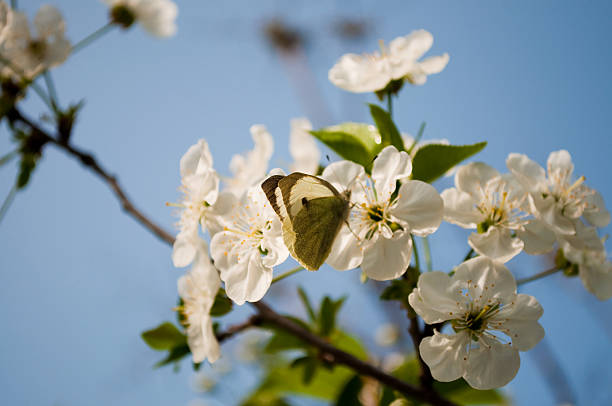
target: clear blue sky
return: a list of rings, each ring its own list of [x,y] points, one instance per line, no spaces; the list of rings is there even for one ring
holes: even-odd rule
[[[62,102],[87,101],[74,132],[73,143],[95,152],[100,161],[118,176],[138,206],[169,229],[175,220],[164,203],[178,199],[178,161],[185,150],[203,136],[210,143],[217,169],[226,174],[230,155],[252,148],[248,127],[255,123],[266,124],[277,142],[272,163],[277,167],[289,162],[287,144],[290,118],[306,114],[285,67],[260,34],[263,22],[275,16],[301,28],[307,38],[308,63],[336,121],[368,120],[366,105],[373,97],[350,95],[327,82],[327,71],[343,52],[376,50],[379,37],[387,41],[421,27],[433,33],[436,41],[430,54],[450,53],[450,65],[422,87],[405,89],[394,111],[402,131],[415,133],[421,121],[427,121],[427,138],[446,138],[457,144],[489,140],[489,145],[478,158],[503,171],[508,152],[521,152],[544,164],[549,152],[563,147],[571,151],[578,174],[584,174],[589,185],[601,191],[610,208],[612,201],[609,164],[611,151],[612,83],[611,77],[612,3],[605,1],[333,1],[242,1],[179,1],[178,36],[162,42],[152,38],[137,28],[128,33],[114,32],[77,55],[53,72]],[[198,395],[191,390],[188,364],[178,374],[169,369],[151,370],[159,356],[140,341],[139,332],[173,316],[170,310],[176,299],[176,280],[182,273],[171,266],[170,249],[122,213],[107,187],[61,152],[49,147],[27,190],[20,194],[0,227],[0,325],[0,403],[10,405],[185,405]],[[612,404],[611,302],[599,302],[583,290],[579,281],[554,277],[525,287],[524,292],[535,295],[545,307],[543,322],[549,344],[564,369],[579,405]],[[343,315],[343,326],[371,343],[372,330],[385,318],[358,281],[358,272],[340,273],[325,268],[317,274],[303,274],[294,278],[314,295],[350,293]],[[536,366],[537,355],[522,354],[522,369],[507,389],[519,405],[553,405],[554,397]],[[98,1],[58,0],[73,42],[106,23],[106,7]],[[466,232],[446,224],[432,238],[436,269],[447,269],[464,257]],[[333,25],[340,17],[365,18],[371,30],[366,38],[349,43],[334,34]],[[508,264],[517,275],[528,275],[545,267],[541,260],[524,257]],[[284,309],[297,312],[290,283],[271,289],[272,301],[288,303]],[[0,169],[0,194],[7,193],[17,170],[11,165]],[[0,132],[0,153],[11,148],[5,127]],[[233,404],[235,397],[227,395],[231,382],[220,393],[222,401],[210,404]],[[42,2],[20,0],[31,17]],[[253,382],[248,370],[234,371],[248,384]],[[238,321],[251,311],[246,305],[232,317]],[[30,111],[41,112],[40,102],[28,100]],[[440,191],[451,183],[447,180],[436,185]]]

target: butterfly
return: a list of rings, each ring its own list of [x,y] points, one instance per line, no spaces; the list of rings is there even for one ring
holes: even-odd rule
[[[298,172],[294,172],[287,176],[275,175],[271,176],[263,182],[261,186],[267,197],[272,207],[281,219],[284,242],[292,256],[305,268],[309,270],[318,270],[330,253],[334,241],[342,225],[346,222],[350,209],[350,190],[340,193],[327,181],[318,177]]]

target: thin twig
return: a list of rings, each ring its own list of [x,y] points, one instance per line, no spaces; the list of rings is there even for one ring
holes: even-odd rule
[[[415,236],[411,234],[411,238],[413,247],[415,263],[415,266],[418,271],[421,272],[420,262],[418,250],[417,243]]]
[[[377,380],[381,383],[400,392],[410,398],[418,399],[435,405],[448,406],[455,404],[441,397],[434,391],[416,387],[393,376],[374,366],[359,359],[348,353],[337,348],[322,338],[310,332],[291,320],[276,313],[271,308],[261,301],[252,304],[257,309],[262,320],[269,322],[281,328],[320,350],[326,357],[330,361],[336,364],[345,365],[362,375],[369,376]]]
[[[1,222],[12,203],[13,202],[17,192],[17,184],[14,184],[11,188],[1,207],[0,208],[0,222]]]
[[[81,50],[97,39],[111,30],[116,25],[111,22],[109,22],[84,38],[73,45],[71,52],[73,55]]]
[[[169,244],[174,244],[174,237],[160,226],[153,222],[138,209],[133,204],[119,183],[116,177],[112,175],[103,168],[91,154],[74,147],[70,144],[61,142],[56,138],[51,136],[45,131],[23,115],[18,111],[14,109],[14,118],[22,122],[47,137],[49,142],[76,158],[78,158],[82,164],[88,168],[105,181],[112,190],[120,202],[123,209],[158,237]]]
[[[234,325],[229,327],[225,330],[216,334],[217,341],[220,343],[249,328],[260,325],[262,321],[261,316],[256,314],[252,316],[248,319],[242,323]]]
[[[562,270],[561,269],[557,269],[557,267],[555,267],[548,270],[543,271],[534,275],[533,276],[517,280],[517,286],[520,285],[536,280],[540,279],[547,276],[558,272]]]

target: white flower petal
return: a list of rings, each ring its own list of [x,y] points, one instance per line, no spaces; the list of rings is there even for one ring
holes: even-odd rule
[[[410,229],[410,233],[422,236],[429,235],[437,230],[442,220],[444,211],[444,204],[442,199],[434,187],[424,182],[412,180],[403,184],[399,191],[397,203],[391,208],[390,213],[399,219],[407,223]]]
[[[320,163],[321,153],[317,146],[314,136],[308,132],[313,129],[310,121],[304,118],[291,119],[291,127],[289,143],[289,150],[294,162],[291,166],[291,172],[300,172],[313,175],[316,175]]]
[[[523,226],[523,228],[516,231],[517,235],[524,243],[524,251],[531,255],[541,255],[552,251],[556,239],[555,235],[545,223],[537,219],[533,219]]]
[[[479,200],[482,192],[485,188],[486,183],[495,178],[499,177],[500,175],[498,171],[485,163],[479,162],[475,162],[459,167],[455,176],[455,184],[456,188],[473,196]]]
[[[509,229],[503,229],[493,226],[488,229],[487,232],[481,234],[473,233],[468,238],[469,245],[478,253],[500,262],[503,263],[507,262],[522,251],[524,244],[519,238],[513,238]]]
[[[363,252],[356,238],[346,225],[343,225],[340,230],[334,241],[329,255],[326,261],[327,263],[337,270],[347,270],[356,268],[363,262]]]
[[[372,171],[371,177],[374,182],[374,186],[376,190],[378,201],[388,201],[396,187],[396,181],[410,175],[412,171],[412,165],[410,157],[404,150],[400,152],[393,146],[387,146],[380,152],[374,161]]]
[[[376,60],[359,55],[353,54],[344,54],[330,70],[328,74],[329,80],[335,85],[345,90],[357,93],[372,92],[383,89],[391,79],[391,73],[380,60]]]
[[[508,168],[521,184],[530,192],[541,191],[544,186],[545,188],[546,180],[546,172],[540,165],[523,154],[511,153],[506,160],[506,164]]]
[[[412,32],[408,35],[403,37],[399,37],[390,42],[389,49],[392,54],[396,54],[408,60],[416,60],[420,58],[430,49],[433,44],[433,35],[426,30],[420,29]]]
[[[221,269],[221,278],[225,284],[226,292],[229,298],[237,304],[242,305],[245,301],[254,302],[259,301],[265,294],[270,287],[273,275],[272,269],[263,266],[259,252],[253,252],[245,262],[236,264],[226,269]]]
[[[446,52],[443,55],[430,57],[425,59],[419,63],[421,69],[425,75],[436,74],[442,71],[447,65],[449,61],[449,56]]]
[[[579,265],[579,274],[585,288],[600,300],[607,300],[612,298],[612,263],[608,261],[597,265]]]
[[[461,294],[461,292],[455,281],[450,278],[446,273],[438,271],[434,271],[421,274],[417,283],[417,287],[409,296],[409,302],[414,309],[424,320],[428,324],[438,323],[443,321],[452,319],[460,315],[460,304],[465,301]]]
[[[175,267],[184,267],[190,264],[195,258],[200,238],[198,235],[197,227],[195,230],[193,229],[184,230],[178,234],[173,245],[172,261]]]
[[[398,231],[394,233],[393,237],[388,239],[383,237],[378,238],[373,244],[365,248],[361,267],[365,274],[371,279],[382,281],[394,279],[405,273],[410,262],[412,250],[412,243],[410,233]]]
[[[563,215],[561,208],[557,205],[554,197],[550,196],[543,198],[538,194],[531,194],[528,196],[531,210],[535,217],[546,223],[554,232],[565,235],[572,235],[576,233],[575,223],[570,219]]]
[[[506,302],[513,298],[516,293],[516,282],[513,275],[504,265],[483,256],[480,256],[464,262],[458,266],[452,279],[455,281],[468,281],[468,291],[470,295],[478,305],[487,305],[489,300],[499,300]]]
[[[181,177],[183,177],[197,173],[201,173],[213,168],[213,159],[207,143],[203,138],[190,147],[180,160],[180,171]]]
[[[49,5],[42,5],[35,15],[33,22],[39,38],[47,38],[53,36],[63,36],[65,29],[65,22],[60,12],[56,7]]]
[[[464,228],[476,228],[479,223],[483,222],[485,218],[483,214],[476,209],[476,202],[472,195],[454,188],[449,188],[440,193],[444,203],[444,219],[446,221]]]
[[[502,344],[496,341],[490,340],[486,343],[492,348],[488,348],[482,340],[479,342],[480,348],[471,350],[468,357],[468,364],[464,377],[470,386],[476,389],[485,390],[497,388],[504,386],[512,380],[516,375],[520,366],[520,359],[518,350],[507,344]]]
[[[560,151],[555,151],[550,154],[547,163],[547,167],[549,174],[554,171],[562,171],[570,175],[573,173],[574,167],[571,157],[568,151],[564,150],[558,150]]]
[[[433,336],[427,337],[422,340],[419,346],[419,352],[423,361],[429,366],[432,376],[437,380],[443,382],[449,382],[457,379],[464,375],[467,364],[467,353],[466,349],[469,342],[469,335],[462,333],[451,335],[441,334],[436,331]]]
[[[609,212],[606,207],[602,195],[598,192],[593,190],[593,194],[588,195],[586,199],[588,205],[583,214],[587,221],[592,225],[598,227],[603,227],[607,226],[610,222],[611,217]]]
[[[365,171],[362,166],[347,160],[335,162],[327,166],[323,172],[321,177],[333,185],[340,193],[345,190],[353,189],[356,183],[365,183]]]

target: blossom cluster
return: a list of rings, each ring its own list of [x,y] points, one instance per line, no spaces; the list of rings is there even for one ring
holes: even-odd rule
[[[425,146],[405,137],[406,150],[390,144],[378,150],[370,168],[349,160],[333,162],[320,172],[321,154],[310,131],[313,126],[304,118],[291,122],[290,151],[294,161],[288,170],[317,175],[350,198],[349,213],[333,243],[327,262],[335,270],[361,269],[365,279],[385,281],[401,278],[411,267],[415,237],[425,237],[437,231],[443,220],[473,231],[467,239],[471,254],[451,272],[416,270],[420,275],[406,301],[426,324],[435,325],[434,334],[422,340],[418,352],[436,380],[451,381],[462,377],[475,389],[490,389],[505,385],[516,375],[520,364],[519,352],[533,348],[544,337],[544,329],[538,322],[544,310],[533,296],[517,293],[517,282],[505,263],[523,252],[535,256],[557,251],[556,270],[579,275],[586,289],[602,301],[612,297],[612,267],[598,230],[611,222],[601,194],[586,185],[584,176],[576,177],[570,154],[564,150],[551,152],[545,169],[523,154],[511,153],[505,162],[509,172],[503,173],[480,161],[453,168],[455,186],[439,192],[429,183],[412,178],[414,153]],[[179,231],[173,250],[173,262],[176,267],[192,266],[178,282],[189,342],[195,362],[215,361],[220,354],[212,329],[210,310],[222,282],[227,296],[237,304],[259,301],[271,286],[274,269],[290,256],[283,238],[283,226],[259,185],[270,175],[286,173],[280,168],[268,169],[273,150],[273,138],[262,125],[250,128],[255,148],[243,155],[235,155],[230,162],[231,177],[221,177],[214,168],[212,156],[205,139],[190,147],[180,162],[183,198],[176,204],[180,209]],[[381,47],[381,53],[361,56],[348,53],[329,72],[330,81],[339,87],[354,92],[372,92],[392,98],[404,84],[423,85],[430,74],[442,72],[450,58],[445,54],[418,61],[432,45],[433,36],[421,29]],[[448,145],[445,139],[436,145]]]
[[[17,82],[23,80],[30,81],[43,72],[63,64],[68,58],[74,49],[65,34],[66,24],[60,12],[56,7],[49,5],[43,5],[37,12],[30,27],[27,16],[22,12],[13,9],[3,0],[0,3],[0,76],[4,78],[10,78]],[[127,28],[135,22],[139,22],[150,34],[159,37],[167,37],[176,34],[175,20],[179,11],[176,4],[170,0],[104,0],[110,7],[109,24]]]

